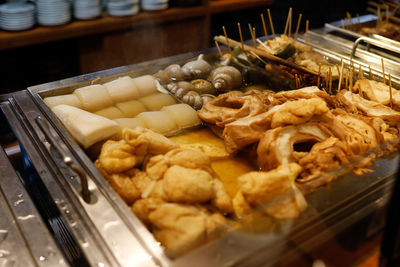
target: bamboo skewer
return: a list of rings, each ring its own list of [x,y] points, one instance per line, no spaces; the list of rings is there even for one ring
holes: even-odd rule
[[[393,104],[392,93],[391,76],[390,72],[388,75],[389,77],[389,85],[390,99],[390,107],[393,108]]]
[[[386,84],[385,73],[384,66],[384,62],[382,57],[381,60],[382,69],[383,79],[383,83]]]
[[[223,55],[219,45],[217,41],[215,41],[216,46],[220,56],[221,58]]]
[[[345,87],[345,88],[349,88],[348,87],[349,73],[347,69],[346,72],[346,73],[344,81]]]
[[[332,93],[332,74],[331,67],[329,67],[329,92]]]
[[[342,58],[341,62],[341,66],[339,74],[339,79],[338,88],[338,92],[339,92],[341,88],[341,84],[343,75],[343,71],[344,63]]]
[[[321,73],[321,64],[319,64],[318,76],[317,81],[317,87],[321,86],[320,85]]]
[[[267,65],[268,63],[255,53],[252,51],[250,51],[250,55],[251,54],[261,61],[263,64]]]
[[[284,32],[284,33],[282,34],[287,35],[287,32],[289,24],[289,20],[291,12],[291,8],[289,8],[288,15],[286,21]]]
[[[390,6],[386,5],[386,11],[385,22],[388,23],[389,23],[389,7]]]
[[[271,28],[272,34],[273,34],[273,38],[275,38],[275,32],[273,24],[272,17],[270,11],[270,9],[267,9],[267,11],[268,15]]]
[[[359,65],[358,77],[358,81],[359,80],[363,79],[363,71],[361,65]]]
[[[398,3],[392,11],[391,13],[394,17],[395,15],[395,14],[400,7],[400,3]]]
[[[241,28],[241,24],[240,23],[236,24],[238,25],[238,29],[240,38],[241,46],[242,50],[244,50],[244,44],[242,32]],[[216,40],[215,42],[217,42]]]
[[[263,26],[264,34],[267,42],[268,38],[268,33],[265,21],[264,16],[265,15],[261,14],[261,18]]]
[[[257,42],[256,39],[256,30],[254,26],[252,32],[253,30],[253,38],[254,46],[256,47]]]
[[[291,37],[292,22],[292,8],[290,8],[290,12],[289,23],[288,32],[288,36]]]
[[[374,80],[373,78],[372,69],[371,71],[371,67],[369,64],[369,78],[370,80]]]
[[[345,20],[341,19],[341,23],[342,29],[345,29],[345,26],[344,21]]]
[[[294,42],[296,42],[297,38],[300,25],[301,24],[302,14],[300,14],[298,20],[297,27],[296,25],[296,30],[294,38]]]
[[[352,91],[353,87],[353,80],[354,68],[351,68],[350,70],[349,85],[349,90]]]
[[[253,29],[250,23],[248,25],[251,37],[253,41],[253,47],[256,47],[256,43],[254,35]]]
[[[296,88],[299,88],[299,83],[298,76],[299,75],[295,74],[295,78]]]
[[[278,63],[284,65],[300,70],[300,71],[314,75],[318,75],[317,73],[304,67],[294,63],[278,57],[270,54],[258,48],[255,48],[244,44],[244,49],[242,50],[250,52],[252,51],[258,55],[267,59]],[[215,36],[214,39],[215,40],[225,45],[229,45],[233,47],[241,45],[240,44],[240,43],[234,40],[230,39],[228,41],[222,36]],[[257,39],[257,42],[264,45],[261,41]]]
[[[308,34],[309,24],[309,20],[306,20],[306,24],[305,39],[305,43],[308,44]]]
[[[226,32],[225,26],[222,26],[222,27],[226,41],[228,49],[228,52],[231,56],[231,48],[229,43],[229,39]]]

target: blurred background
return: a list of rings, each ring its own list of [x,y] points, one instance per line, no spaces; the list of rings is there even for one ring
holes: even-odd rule
[[[238,39],[237,23],[241,22],[245,40],[251,38],[247,26],[249,22],[255,28],[258,37],[264,35],[260,17],[260,13],[267,17],[267,9],[270,9],[276,33],[282,33],[289,7],[293,7],[293,17],[296,22],[300,12],[303,16],[301,28],[304,32],[306,18],[310,21],[310,29],[322,27],[324,23],[339,20],[345,17],[347,12],[353,16],[368,14],[368,2],[364,0],[347,1],[343,0],[331,1],[312,0],[302,1],[260,0],[105,0],[38,0],[34,1],[14,0],[0,0],[0,70],[1,76],[0,83],[1,93],[24,89],[29,86],[110,68],[208,48],[214,46],[213,36],[222,34],[222,26],[225,25],[229,37]]]

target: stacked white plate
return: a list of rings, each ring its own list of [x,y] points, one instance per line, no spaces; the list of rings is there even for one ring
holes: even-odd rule
[[[71,15],[70,4],[68,0],[36,0],[37,14],[38,23],[44,26],[52,26],[65,24],[71,20]]]
[[[111,1],[109,0],[107,3],[107,11],[109,15],[116,16],[127,16],[137,14],[139,11],[139,0],[117,0]]]
[[[13,31],[25,30],[31,28],[35,23],[35,10],[34,5],[25,3],[6,3],[1,5],[0,6],[0,28],[4,30]]]
[[[141,6],[143,10],[150,11],[167,9],[168,7],[168,0],[142,0],[141,2]]]
[[[95,18],[101,15],[102,9],[102,4],[100,0],[75,0],[74,3],[74,16],[75,18],[84,20],[91,19]]]

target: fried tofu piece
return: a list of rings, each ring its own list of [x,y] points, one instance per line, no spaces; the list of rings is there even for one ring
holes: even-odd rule
[[[110,174],[117,173],[122,173],[128,170],[134,168],[138,163],[139,165],[140,160],[134,153],[134,148],[128,144],[125,140],[116,141],[108,140],[103,145],[98,160],[101,166],[106,172]]]
[[[154,132],[148,129],[139,126],[134,129],[124,129],[122,134],[125,141],[134,148],[136,155],[143,155],[152,154],[150,155],[164,154],[173,149],[179,146],[164,136],[160,134]]]

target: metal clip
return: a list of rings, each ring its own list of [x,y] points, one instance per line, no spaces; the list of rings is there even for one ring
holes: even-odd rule
[[[91,203],[91,195],[88,186],[88,181],[87,176],[85,171],[75,163],[72,157],[68,155],[68,154],[61,146],[56,139],[56,138],[50,131],[48,127],[47,122],[44,121],[41,116],[37,116],[35,120],[44,134],[46,138],[51,145],[56,148],[61,155],[64,163],[68,166],[76,173],[77,173],[80,179],[81,189],[81,193],[83,200],[87,203]]]

